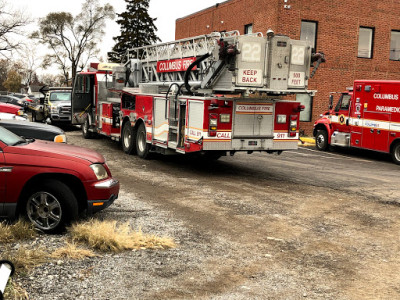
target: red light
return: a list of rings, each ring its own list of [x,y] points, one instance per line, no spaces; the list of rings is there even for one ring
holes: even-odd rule
[[[209,117],[210,115],[210,119],[218,119],[218,114],[210,114]]]
[[[292,120],[297,120],[297,115],[291,115],[290,118]]]
[[[295,137],[296,136],[296,132],[289,132],[289,136],[291,137]]]

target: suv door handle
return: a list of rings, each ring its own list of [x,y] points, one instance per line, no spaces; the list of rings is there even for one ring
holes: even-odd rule
[[[13,168],[14,167],[0,167],[0,172],[7,173],[11,173]]]

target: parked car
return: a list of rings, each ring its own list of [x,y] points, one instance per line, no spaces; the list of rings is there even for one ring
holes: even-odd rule
[[[67,139],[64,131],[58,127],[47,124],[29,122],[18,120],[3,119],[0,114],[0,126],[4,127],[15,134],[23,137],[29,139],[38,139],[56,142],[66,143]]]
[[[20,98],[8,95],[0,95],[0,102],[4,103],[8,103],[16,105],[21,107],[25,110],[28,106],[30,102],[24,99],[20,99]]]
[[[67,224],[77,219],[81,212],[86,211],[89,215],[110,206],[118,196],[119,190],[119,182],[113,178],[103,156],[97,152],[92,150],[70,145],[36,140],[27,140],[16,135],[0,126],[0,216],[14,219],[20,215],[24,215],[38,228],[45,232],[51,233],[62,231]]]
[[[16,114],[6,113],[0,112],[0,120],[13,120],[26,121],[29,120],[25,117],[21,116],[14,115]]]
[[[8,95],[11,95],[9,96],[17,97],[17,98],[25,100],[29,102],[33,102],[33,98],[32,100],[29,96],[23,94],[13,93]]]
[[[21,108],[20,106],[15,105],[7,103],[1,103],[0,101],[0,112],[5,113],[10,113],[19,116],[27,118],[27,116]]]

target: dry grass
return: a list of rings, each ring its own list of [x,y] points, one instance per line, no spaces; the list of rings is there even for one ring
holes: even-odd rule
[[[77,246],[75,243],[69,243],[67,242],[65,246],[54,251],[51,256],[52,258],[57,259],[67,258],[72,259],[78,259],[76,260],[83,259],[89,257],[91,257],[100,256],[96,254],[91,250],[79,248]]]
[[[21,240],[25,240],[34,238],[37,234],[32,224],[20,219],[16,223],[12,224],[8,224],[4,222],[0,222],[0,243],[9,243]]]
[[[158,237],[153,235],[144,235],[141,231],[135,232],[130,229],[129,223],[125,223],[118,226],[116,221],[106,221],[92,220],[87,222],[76,224],[70,227],[69,230],[73,242],[84,243],[94,249],[105,252],[120,252],[125,250],[144,249],[164,249],[177,247],[171,238]]]
[[[17,283],[12,280],[12,278],[10,278],[7,286],[6,287],[4,295],[4,299],[23,300],[28,300],[29,298],[27,291],[24,289]]]
[[[6,259],[10,261],[15,265],[16,271],[28,271],[37,266],[47,261],[48,256],[50,255],[41,249],[30,250],[23,247],[21,247],[15,251],[6,251],[3,255],[2,259]]]

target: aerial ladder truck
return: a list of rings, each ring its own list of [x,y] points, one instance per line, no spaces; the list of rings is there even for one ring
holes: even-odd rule
[[[325,60],[323,53],[312,53],[310,45],[305,41],[294,40],[285,35],[275,35],[270,29],[265,36],[261,33],[240,36],[238,31],[210,34],[154,45],[140,47],[128,50],[121,64],[105,63],[92,63],[88,70],[77,75],[72,93],[72,124],[82,124],[83,137],[89,138],[96,134],[104,135],[121,142],[123,152],[145,158],[153,152],[165,154],[197,154],[204,157],[215,158],[240,151],[251,153],[257,151],[280,154],[283,150],[297,150],[299,135],[299,114],[305,107],[287,95],[314,94],[314,90],[308,90],[308,82],[321,62]]]

